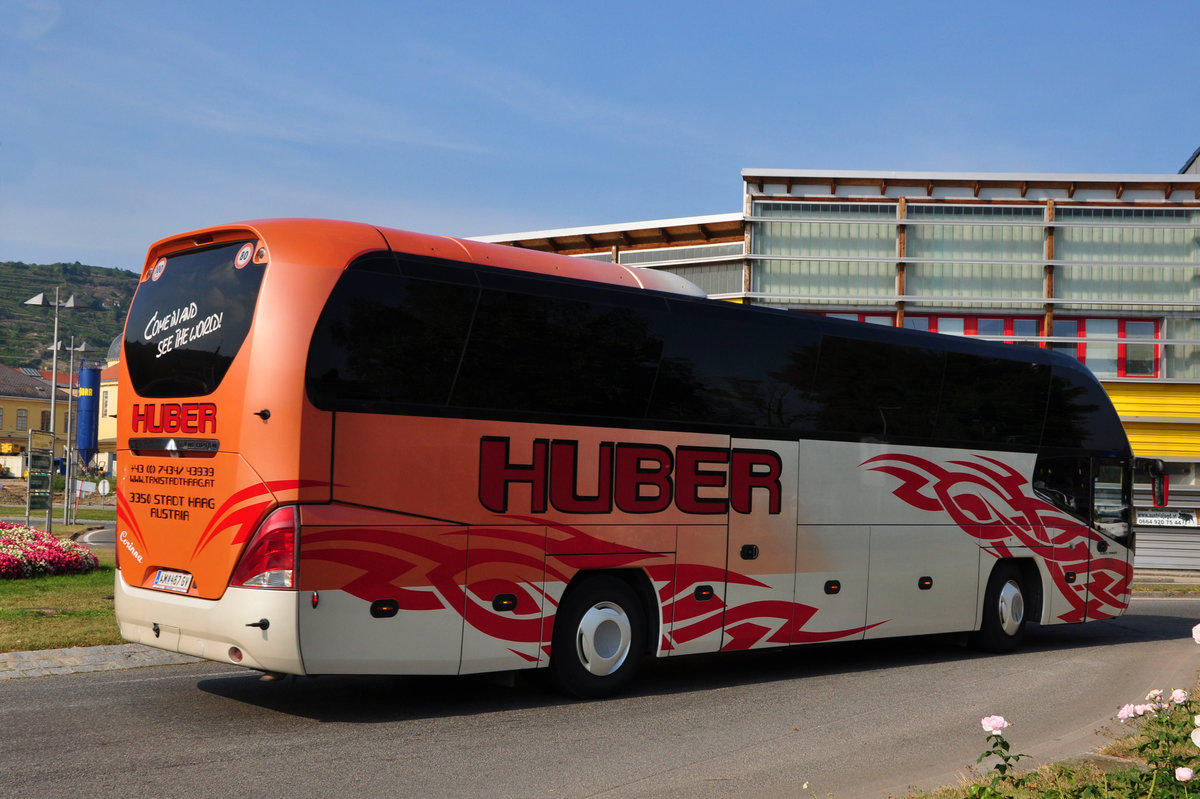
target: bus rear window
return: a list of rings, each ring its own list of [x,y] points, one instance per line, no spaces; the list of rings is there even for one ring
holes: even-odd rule
[[[212,393],[220,384],[249,331],[265,267],[252,261],[256,242],[240,241],[172,255],[157,262],[150,277],[139,285],[128,315],[124,340],[124,356],[133,387],[139,396],[161,398],[200,396]]]

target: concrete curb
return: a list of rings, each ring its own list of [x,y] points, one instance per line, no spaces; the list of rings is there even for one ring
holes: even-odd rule
[[[125,644],[59,649],[0,653],[0,680],[24,677],[34,677],[85,672],[104,671],[163,665],[173,665],[200,662],[201,659],[137,644]]]
[[[1194,585],[1200,584],[1200,572],[1183,570],[1147,569],[1136,569],[1132,583],[1161,584]]]

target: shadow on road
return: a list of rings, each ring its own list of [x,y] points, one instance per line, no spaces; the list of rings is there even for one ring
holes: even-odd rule
[[[981,653],[966,646],[966,635],[927,636],[659,659],[646,658],[632,687],[612,702],[637,701],[694,692],[702,692],[844,673],[925,668],[939,664],[1011,657],[1036,657],[1038,653],[1089,649],[1161,640],[1190,639],[1192,627],[1199,619],[1142,612],[1093,624],[1029,628],[1024,646],[1011,656]],[[428,718],[442,718],[577,704],[552,690],[544,670],[497,676],[431,677],[359,676],[286,677],[276,681],[263,681],[257,674],[200,680],[198,687],[206,693],[273,712],[325,722],[379,723]],[[1188,603],[1188,610],[1200,609],[1200,603]]]

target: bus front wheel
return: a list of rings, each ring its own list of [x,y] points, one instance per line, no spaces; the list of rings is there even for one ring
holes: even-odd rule
[[[986,589],[981,626],[974,639],[977,647],[986,651],[999,653],[1013,651],[1022,641],[1026,626],[1026,599],[1027,593],[1024,576],[1016,565],[1009,563],[999,563],[993,570]]]
[[[628,584],[612,576],[602,575],[589,578],[570,590],[558,612],[554,627],[549,670],[558,686],[579,698],[590,699],[612,695],[629,683],[645,650],[645,626],[641,605],[636,593]]]

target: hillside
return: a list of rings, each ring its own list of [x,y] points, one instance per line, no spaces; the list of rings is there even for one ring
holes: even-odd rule
[[[64,302],[74,293],[76,307],[59,311],[59,338],[63,343],[60,360],[68,358],[67,348],[73,335],[77,346],[86,341],[88,349],[81,355],[88,360],[103,359],[113,339],[121,333],[126,313],[138,280],[138,274],[124,270],[73,264],[34,265],[17,262],[0,262],[0,363],[10,366],[50,366],[54,318],[53,307],[24,306],[25,301],[44,291],[53,303],[55,286],[59,287],[60,300]]]

